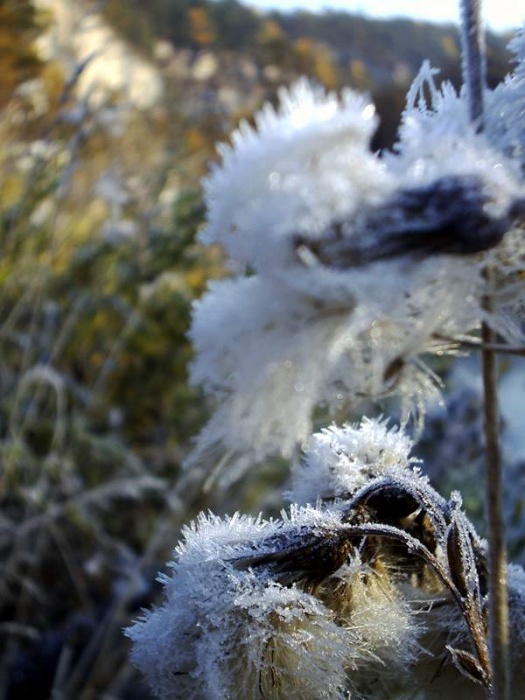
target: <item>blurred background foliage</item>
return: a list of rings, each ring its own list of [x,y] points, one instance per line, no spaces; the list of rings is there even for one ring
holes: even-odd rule
[[[408,85],[425,57],[442,68],[442,76],[459,79],[459,48],[455,29],[408,22],[375,22],[337,12],[258,13],[233,0],[109,0],[105,2],[0,0],[0,698],[148,698],[148,693],[127,662],[127,643],[120,631],[156,594],[155,573],[169,555],[181,525],[204,507],[219,510],[277,508],[286,472],[278,462],[269,464],[224,494],[203,486],[203,474],[182,472],[181,462],[207,411],[201,395],[186,382],[191,349],[186,337],[192,301],[202,293],[208,280],[225,274],[220,250],[200,248],[195,239],[205,215],[200,180],[216,156],[215,145],[267,99],[274,100],[278,86],[305,74],[336,90],[345,84],[372,92],[383,122],[373,145],[382,149],[392,144]],[[125,80],[100,90],[99,83],[82,84],[82,79],[102,57],[74,54],[78,33],[72,18],[65,33],[58,30],[59,18],[73,8],[79,18],[96,16],[130,55],[146,62],[163,89],[147,107],[134,101]],[[489,80],[497,83],[508,69],[504,37],[489,36]],[[103,63],[97,81],[115,66]]]
[[[38,34],[40,27],[35,8],[30,0],[1,0],[0,5],[0,69],[2,78],[0,82],[0,107],[5,106],[17,85],[39,73],[42,67],[42,63],[33,44],[34,40]]]
[[[437,25],[406,20],[372,20],[340,11],[326,11],[321,14],[305,11],[260,13],[234,0],[107,0],[102,12],[118,33],[146,55],[153,56],[158,39],[167,41],[170,45],[193,52],[208,50],[224,58],[229,52],[251,62],[257,67],[262,85],[268,82],[289,83],[297,74],[309,76],[318,80],[331,90],[347,85],[370,92],[381,116],[381,124],[375,143],[377,148],[390,146],[395,136],[407,88],[425,59],[440,69],[440,76],[459,86],[461,78],[459,36],[454,25]],[[488,33],[487,41],[487,81],[490,86],[496,85],[507,72],[509,55],[506,48],[508,37]]]

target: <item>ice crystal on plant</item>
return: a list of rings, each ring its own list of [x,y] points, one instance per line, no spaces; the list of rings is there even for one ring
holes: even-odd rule
[[[167,600],[127,631],[134,643],[132,657],[159,697],[216,700],[220,698],[302,698],[308,700],[354,696],[376,700],[434,680],[428,678],[429,655],[439,659],[457,684],[459,670],[454,670],[451,654],[466,654],[473,634],[484,635],[484,546],[462,512],[458,496],[446,503],[409,464],[410,442],[381,423],[371,421],[361,429],[376,434],[370,441],[383,439],[391,457],[383,472],[362,467],[368,481],[349,498],[322,506],[294,506],[278,520],[269,521],[236,515],[228,519],[202,515],[184,531],[168,576],[162,576]],[[513,625],[519,628],[523,586],[520,576],[512,574],[511,599],[516,608]],[[382,455],[375,455],[373,461],[380,465]]]
[[[525,127],[523,123],[523,115],[525,111],[525,29],[521,29],[509,43],[509,47],[515,56],[515,67],[513,72],[508,75],[504,81],[495,88],[491,96],[490,107],[487,117],[487,127],[490,135],[499,148],[517,162],[525,174]]]
[[[437,89],[432,69],[426,64],[410,93],[397,153],[383,159],[368,150],[376,122],[370,102],[349,90],[339,98],[303,80],[280,94],[280,106],[264,108],[256,117],[254,129],[244,123],[232,138],[233,145],[221,147],[222,161],[205,182],[209,218],[202,241],[222,243],[237,274],[231,279],[214,282],[195,306],[190,336],[197,351],[190,378],[218,400],[217,410],[201,434],[190,462],[208,460],[222,449],[238,467],[232,478],[248,464],[273,453],[289,457],[309,439],[315,407],[322,404],[335,411],[367,398],[400,395],[405,413],[423,414],[427,403],[439,394],[437,379],[426,368],[421,356],[450,349],[450,342],[477,328],[484,316],[480,303],[486,288],[481,271],[487,250],[496,245],[513,222],[513,203],[522,193],[513,168],[495,147],[471,128],[464,102],[448,85]],[[422,103],[425,85],[430,85],[431,104]]]
[[[336,217],[343,218],[351,216],[363,205],[377,202],[395,186],[380,160],[370,152],[369,144],[377,125],[374,106],[364,96],[350,90],[343,91],[340,98],[303,79],[288,90],[281,88],[279,108],[275,109],[268,104],[255,116],[255,129],[244,122],[232,136],[232,146],[221,145],[222,164],[215,167],[204,183],[208,205],[208,224],[201,237],[205,243],[220,242],[232,260],[260,272],[274,272],[297,264],[293,241],[295,235],[316,236]]]
[[[228,664],[229,687],[233,690],[228,697],[258,700],[266,697],[285,700],[345,699],[346,671],[351,664],[354,653],[352,645],[354,639],[345,629],[335,624],[333,613],[316,598],[294,587],[286,587],[271,583],[262,588],[251,588],[236,598],[234,612],[238,626],[237,635],[232,637],[232,630],[224,626],[223,631],[224,645],[232,645]]]
[[[280,277],[253,276],[215,282],[201,301],[195,305],[191,334],[197,356],[192,367],[192,382],[201,384],[220,401],[217,412],[200,436],[198,449],[204,452],[211,447],[222,445],[233,452],[239,450],[259,459],[272,452],[291,456],[296,445],[306,441],[311,432],[313,411],[318,404],[324,403],[334,409],[357,403],[364,397],[375,397],[395,393],[402,397],[406,407],[424,408],[425,401],[438,395],[437,383],[420,358],[421,353],[437,351],[447,346],[439,338],[455,337],[478,323],[480,281],[477,270],[463,260],[456,259],[452,262],[429,260],[413,266],[409,262],[393,265],[389,261],[375,263],[372,270],[354,270],[352,274],[322,270],[305,270],[291,283]]]
[[[222,700],[226,698],[294,698],[298,699],[344,698],[345,673],[357,653],[354,635],[334,622],[334,613],[315,597],[295,586],[287,587],[272,581],[267,573],[234,566],[239,557],[264,553],[268,546],[282,548],[296,536],[299,522],[313,522],[311,509],[280,523],[239,516],[226,519],[201,515],[196,523],[185,529],[183,541],[177,548],[171,576],[162,576],[166,597],[164,604],[146,615],[127,631],[134,643],[131,658],[145,674],[154,692],[161,698]],[[334,523],[337,516],[318,512],[316,523]]]
[[[369,685],[371,668],[390,667],[381,671],[382,678],[417,657],[420,626],[413,618],[410,607],[387,578],[366,566],[343,545],[346,533],[341,510],[306,507],[294,507],[278,521],[265,521],[237,515],[230,518],[200,515],[197,521],[184,530],[182,542],[177,546],[171,574],[162,576],[166,596],[163,605],[146,614],[125,632],[133,640],[132,661],[141,669],[158,698],[193,700],[217,700],[225,698],[313,700],[347,698],[351,688]],[[332,549],[344,553],[339,563],[331,555]],[[331,575],[330,561],[336,562]]]
[[[425,62],[409,93],[395,154],[387,158],[390,168],[404,177],[414,178],[418,181],[432,180],[437,173],[445,171],[457,176],[476,175],[482,179],[486,199],[486,211],[492,211],[496,216],[510,214],[506,226],[507,232],[501,243],[478,259],[478,271],[486,263],[495,271],[497,279],[496,289],[491,290],[494,300],[495,310],[488,318],[481,308],[478,316],[489,322],[503,337],[515,342],[522,337],[519,328],[523,314],[523,287],[518,281],[524,266],[524,238],[523,221],[525,210],[525,189],[523,184],[525,131],[522,125],[522,117],[525,106],[525,51],[522,31],[513,40],[510,45],[516,55],[517,68],[494,90],[485,89],[484,130],[479,133],[470,120],[466,92],[457,93],[451,84],[445,81],[438,87],[435,80],[436,71]],[[473,232],[481,229],[477,224]]]
[[[333,610],[339,623],[351,629],[356,638],[356,646],[362,651],[348,675],[348,685],[351,690],[351,696],[371,700],[382,700],[395,697],[397,692],[411,682],[412,667],[423,653],[420,643],[425,621],[415,613],[412,605],[395,586],[385,571],[379,571],[356,562],[352,562],[327,581],[317,595]]]
[[[161,698],[183,698],[187,700],[202,698],[204,693],[209,698],[228,697],[228,695],[215,694],[207,688],[213,686],[213,680],[204,673],[201,660],[203,654],[202,647],[211,643],[214,628],[221,625],[229,614],[235,596],[250,579],[250,574],[236,575],[224,561],[270,532],[273,526],[267,521],[237,515],[225,520],[212,515],[200,515],[197,521],[184,529],[182,542],[177,547],[174,560],[170,565],[173,570],[172,576],[163,575],[160,579],[165,587],[166,600],[161,606],[149,612],[126,632],[134,642],[131,658],[144,673],[154,692]]]
[[[435,80],[436,72],[425,62],[407,95],[407,106],[404,113],[394,154],[389,155],[386,159],[391,170],[407,180],[419,183],[431,182],[438,176],[445,173],[449,176],[478,176],[489,199],[486,205],[496,214],[507,211],[513,200],[523,195],[523,186],[519,179],[515,163],[504,155],[498,145],[490,126],[480,134],[471,122],[465,93],[457,93],[451,84],[445,81],[438,87]],[[491,115],[491,104],[495,98],[487,91],[487,114]],[[430,94],[430,101],[426,101],[425,90]]]
[[[351,496],[373,478],[386,475],[394,476],[400,474],[405,475],[418,460],[409,456],[413,446],[412,440],[402,431],[395,427],[388,429],[387,421],[364,419],[357,425],[331,426],[313,435],[309,448],[300,464],[296,465],[292,472],[291,499],[297,503],[314,503],[319,499],[332,499]]]
[[[316,435],[303,469],[315,468],[307,459],[318,460],[319,470],[335,468],[323,481],[333,483],[331,499],[314,505],[293,505],[275,521],[238,515],[224,518],[201,514],[183,533],[168,575],[162,576],[166,601],[126,631],[133,641],[132,661],[143,671],[156,695],[164,699],[217,700],[224,698],[315,700],[357,697],[366,700],[389,700],[414,691],[414,697],[435,698],[450,688],[457,688],[460,697],[479,699],[491,684],[487,634],[486,546],[462,511],[461,497],[455,492],[447,502],[432,488],[410,456],[412,442],[404,433],[379,420],[363,420],[359,426],[333,427]],[[524,574],[520,567],[509,567],[510,612],[514,682],[523,687]],[[312,494],[317,486],[311,478]]]

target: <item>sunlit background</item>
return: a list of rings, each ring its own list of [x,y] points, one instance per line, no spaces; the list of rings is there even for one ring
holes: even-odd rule
[[[301,9],[317,12],[325,10],[345,10],[352,13],[359,13],[369,17],[386,18],[401,17],[434,22],[457,22],[459,17],[459,3],[455,0],[439,0],[439,2],[422,2],[420,0],[269,0],[247,0],[245,4],[263,9],[286,10]],[[495,31],[504,31],[521,26],[525,18],[525,10],[522,2],[514,0],[488,0],[483,5],[483,17],[488,27]]]
[[[392,147],[411,82],[426,58],[458,87],[461,77],[457,6],[451,1],[251,0],[0,0],[0,700],[64,698],[147,700],[152,697],[128,664],[128,647],[121,630],[157,596],[156,574],[169,556],[184,523],[208,506],[217,512],[279,513],[288,473],[285,463],[272,460],[223,492],[202,489],[202,474],[183,471],[181,464],[210,411],[201,392],[186,381],[193,350],[187,336],[192,304],[210,281],[228,274],[220,250],[200,247],[196,237],[206,215],[201,180],[217,157],[216,145],[267,101],[275,101],[279,88],[306,76],[332,91],[348,86],[371,96],[381,120],[371,148],[379,150]],[[450,379],[446,412],[430,413],[420,449],[430,473],[442,489],[461,488],[470,513],[481,521],[480,394],[475,357],[462,373],[441,359],[435,371]],[[501,403],[517,408],[505,415],[505,444],[509,454],[509,542],[514,559],[525,561],[522,515],[525,505],[525,450],[522,437],[523,371],[505,375],[512,394]],[[524,14],[522,0],[487,0],[484,13],[491,28],[501,30],[520,24]],[[493,87],[509,72],[508,36],[490,34],[487,79]],[[446,26],[384,19],[395,15],[449,22]],[[294,6],[316,11],[328,6],[341,14],[287,13]]]

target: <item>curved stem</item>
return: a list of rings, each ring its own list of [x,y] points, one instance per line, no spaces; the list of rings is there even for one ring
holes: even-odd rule
[[[486,685],[487,689],[492,688],[491,667],[485,636],[480,631],[479,621],[468,602],[459,591],[447,569],[427,548],[423,543],[408,533],[394,526],[372,523],[355,525],[346,525],[347,530],[353,537],[357,534],[371,535],[385,539],[393,539],[405,545],[410,553],[420,558],[430,567],[452,595],[465,621],[483,673],[483,679]]]

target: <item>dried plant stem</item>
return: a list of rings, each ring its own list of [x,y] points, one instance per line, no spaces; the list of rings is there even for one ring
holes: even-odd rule
[[[513,355],[516,357],[525,357],[525,348],[521,345],[506,345],[502,343],[480,343],[464,341],[461,341],[461,346],[489,352],[495,355]]]
[[[483,383],[484,391],[484,421],[486,461],[486,474],[485,478],[487,530],[489,534],[489,625],[490,647],[493,687],[493,699],[498,700],[506,700],[510,698],[508,653],[509,649],[508,601],[505,543],[501,453],[499,443],[499,406],[497,388],[497,355],[491,350],[485,349],[482,353]],[[482,330],[483,344],[490,344],[496,342],[495,332],[484,322]],[[486,306],[490,305],[490,298],[486,299]]]
[[[461,0],[462,48],[462,66],[463,80],[467,93],[470,117],[473,123],[481,130],[483,126],[485,67],[484,46],[481,18],[481,0]]]
[[[486,461],[486,514],[489,545],[489,629],[492,688],[492,699],[497,700],[510,700],[509,661],[508,597],[507,584],[502,482],[502,469],[499,439],[499,418],[496,353],[489,347],[497,343],[497,336],[485,321],[482,327],[482,367],[484,394],[484,421]],[[463,80],[467,91],[470,117],[477,130],[483,129],[483,101],[485,69],[484,47],[481,17],[481,0],[461,0],[462,28]],[[485,275],[488,289],[483,305],[488,313],[492,310],[493,272],[488,268]]]
[[[436,334],[433,336],[435,340],[448,343],[450,348],[457,350],[464,348],[482,351],[487,350],[497,354],[512,355],[514,356],[525,357],[525,345],[512,345],[500,342],[486,343],[482,342],[481,339],[473,338],[462,338],[458,339],[440,334]]]
[[[525,347],[521,346],[512,346],[495,342],[496,343],[489,343],[481,344],[477,346],[480,350],[490,352],[494,354],[500,354],[517,356],[521,357],[525,357]],[[469,344],[469,348],[470,347],[476,348],[476,344]],[[462,342],[462,346],[467,344]]]

